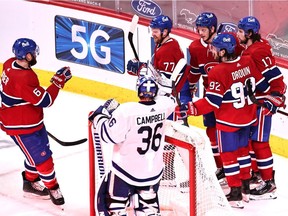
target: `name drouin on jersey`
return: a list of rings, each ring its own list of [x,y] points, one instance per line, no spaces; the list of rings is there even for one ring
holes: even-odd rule
[[[157,122],[162,121],[166,119],[165,117],[165,113],[161,113],[157,114],[148,116],[145,116],[137,117],[137,125],[147,124]]]

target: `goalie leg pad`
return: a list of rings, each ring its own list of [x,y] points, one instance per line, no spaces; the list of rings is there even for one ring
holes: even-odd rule
[[[155,187],[158,188],[158,185],[156,185],[155,184],[154,189],[152,187],[148,187],[149,190],[139,190],[135,197],[134,203],[135,207],[134,206],[135,214],[137,216],[151,216],[160,215],[160,211],[158,197],[156,190],[155,192]]]

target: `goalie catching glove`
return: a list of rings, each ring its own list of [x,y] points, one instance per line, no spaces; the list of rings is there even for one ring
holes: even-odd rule
[[[136,59],[131,59],[133,60],[129,60],[127,64],[127,72],[129,75],[138,76],[139,76],[140,72],[142,68],[146,68],[147,66],[147,64],[143,62],[141,62]]]
[[[105,104],[100,106],[88,117],[89,121],[93,122],[94,118],[98,115],[102,115],[102,116],[107,118],[111,118],[112,113],[114,112],[116,108],[120,105],[115,99],[110,99],[103,103]]]
[[[71,75],[70,67],[64,67],[60,69],[56,72],[56,74],[51,78],[50,82],[57,86],[59,88],[63,88],[66,82],[72,78],[72,73]]]

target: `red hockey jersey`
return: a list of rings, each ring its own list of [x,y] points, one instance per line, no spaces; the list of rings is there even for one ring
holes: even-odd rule
[[[59,92],[59,88],[52,84],[46,90],[41,87],[36,73],[31,69],[24,69],[16,63],[15,58],[11,58],[4,63],[1,78],[1,83],[2,87],[1,94],[1,98],[0,119],[1,129],[5,131],[9,135],[29,134],[35,132],[43,127],[43,107],[48,107],[52,105]]]
[[[267,40],[261,39],[261,41],[257,41],[255,42],[246,49],[243,53],[243,55],[251,55],[258,69],[269,83],[270,85],[270,91],[273,92],[273,91],[278,92],[282,94],[284,94],[286,90],[286,86],[283,80],[284,79],[282,74],[279,68],[276,66],[275,57],[273,56],[272,49]],[[256,95],[258,99],[261,99],[261,95],[264,93],[258,92]]]
[[[153,63],[154,67],[158,70],[172,73],[179,60],[184,57],[184,55],[176,39],[170,38],[165,43],[160,46],[155,46],[153,59]]]
[[[231,132],[235,131],[242,127],[248,126],[256,122],[257,119],[256,114],[256,110],[257,106],[251,102],[248,96],[245,85],[246,81],[250,79],[254,87],[261,91],[269,91],[269,86],[262,75],[258,70],[254,62],[250,56],[242,56],[244,57],[239,57],[233,61],[223,62],[217,65],[210,70],[208,78],[208,86],[205,97],[195,102],[194,104],[198,111],[198,115],[205,114],[214,111],[216,119],[216,128],[220,130]]]

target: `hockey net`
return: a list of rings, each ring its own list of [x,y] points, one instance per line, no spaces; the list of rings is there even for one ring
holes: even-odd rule
[[[212,153],[211,148],[207,143],[202,135],[191,128],[182,125],[176,122],[171,122],[166,126],[165,141],[168,147],[163,156],[165,167],[158,194],[161,211],[161,215],[172,216],[189,216],[220,215],[222,216],[234,214],[215,175],[216,168]],[[109,166],[111,159],[111,147],[101,148],[99,141],[98,135],[93,128],[93,126],[89,121],[89,161],[90,183],[90,216],[96,215],[95,202],[95,196],[102,177],[105,171],[109,171]]]

